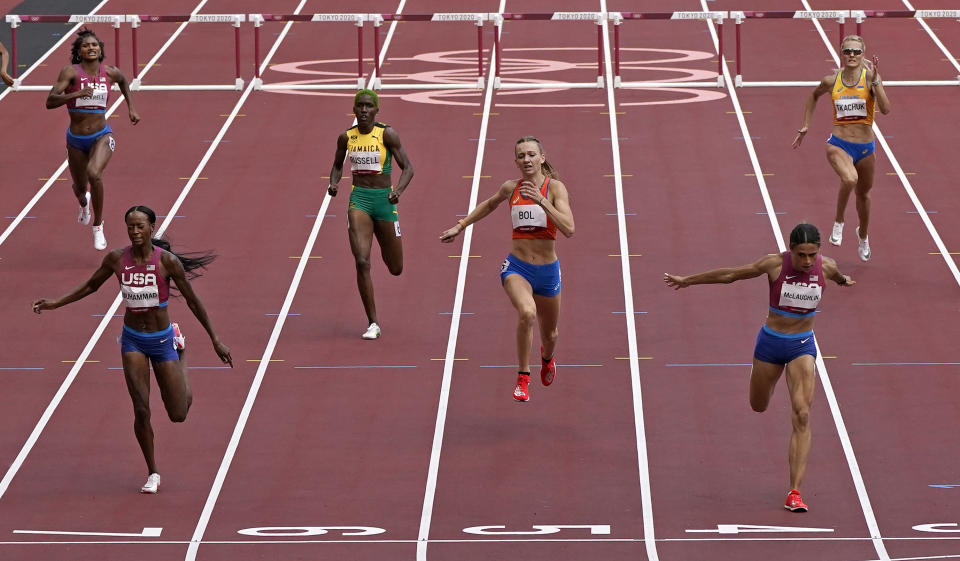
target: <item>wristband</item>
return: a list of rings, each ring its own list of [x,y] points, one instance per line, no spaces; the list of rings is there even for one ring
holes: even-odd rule
[[[466,225],[463,219],[459,219],[457,222],[457,224],[461,227],[461,231],[465,230],[466,226]]]

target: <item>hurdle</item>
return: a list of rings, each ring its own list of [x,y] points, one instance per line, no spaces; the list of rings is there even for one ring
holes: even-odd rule
[[[13,91],[45,91],[50,89],[50,85],[31,86],[22,84],[18,74],[18,63],[17,30],[22,23],[109,23],[114,29],[114,59],[119,67],[120,61],[120,31],[121,23],[125,21],[125,15],[89,15],[85,14],[61,15],[25,15],[9,14],[5,16],[5,20],[11,27],[11,44],[10,55],[12,68],[11,76],[14,80]]]
[[[821,10],[817,11],[730,11],[729,17],[734,20],[736,36],[736,72],[734,80],[735,86],[740,87],[792,86],[815,87],[819,81],[743,81],[743,66],[741,31],[742,24],[748,20],[779,19],[787,18],[816,20],[823,19],[834,19],[837,23],[837,40],[831,52],[839,59],[838,51],[841,40],[846,34],[845,24],[847,19],[855,19],[857,35],[863,35],[864,23],[871,18],[910,18],[922,21],[927,18],[952,18],[960,21],[960,10]],[[884,80],[884,86],[960,86],[960,74],[953,80]],[[960,65],[953,59],[953,67],[960,73]],[[946,48],[941,44],[937,46],[946,54]]]
[[[240,26],[246,19],[245,14],[190,14],[188,15],[128,15],[127,20],[131,25],[133,69],[133,79],[130,86],[131,90],[152,91],[174,91],[242,90],[244,86],[244,81],[241,76],[240,51]],[[146,85],[141,82],[138,60],[138,47],[139,41],[138,30],[143,23],[156,23],[154,22],[207,23],[229,23],[234,27],[235,79],[232,84],[191,84],[169,85]]]

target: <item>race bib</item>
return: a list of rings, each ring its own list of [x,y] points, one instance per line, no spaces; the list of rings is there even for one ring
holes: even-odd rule
[[[784,282],[781,289],[779,304],[780,307],[788,307],[812,310],[816,310],[822,295],[822,286],[816,283],[804,284],[789,284]]]
[[[511,213],[513,230],[526,231],[547,227],[547,217],[543,208],[535,204],[525,204],[523,205],[515,205],[511,207]]]
[[[75,105],[78,108],[103,108],[107,106],[108,88],[107,80],[96,82],[81,80],[81,89],[90,86],[94,88],[92,96],[88,98],[76,98]]]
[[[160,306],[158,288],[156,285],[150,286],[129,286],[123,285],[121,288],[125,303],[128,308],[154,308]]]
[[[351,171],[362,173],[379,173],[382,169],[381,154],[379,150],[376,151],[352,151],[347,154],[351,165]]]
[[[865,99],[858,97],[849,97],[834,100],[836,112],[837,120],[840,121],[863,119],[867,117],[867,103]]]

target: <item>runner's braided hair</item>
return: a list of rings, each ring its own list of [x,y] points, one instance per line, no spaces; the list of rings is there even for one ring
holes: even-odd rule
[[[82,27],[77,33],[78,36],[72,44],[71,53],[72,64],[79,64],[82,60],[79,53],[80,46],[87,36],[92,36],[98,41],[100,49],[99,61],[102,62],[104,59],[104,44],[94,32],[86,27]]]
[[[544,160],[542,164],[542,170],[545,175],[553,179],[559,179],[559,175],[557,171],[548,161]],[[515,147],[525,142],[533,142],[537,144],[539,151],[543,154],[543,149],[541,141],[533,136],[523,136],[516,142]]]
[[[804,243],[811,243],[820,246],[821,242],[820,234],[818,230],[814,225],[807,223],[800,223],[791,232],[789,240],[791,248]]]
[[[170,253],[179,259],[186,273],[187,280],[191,280],[201,276],[200,270],[206,269],[207,265],[216,259],[217,255],[210,251],[199,252],[179,253],[172,251],[169,241],[159,238],[151,238],[152,244]],[[129,209],[125,214],[125,221],[132,213],[137,212],[143,213],[148,219],[151,226],[155,226],[156,220],[156,216],[153,210],[143,205],[137,205]]]

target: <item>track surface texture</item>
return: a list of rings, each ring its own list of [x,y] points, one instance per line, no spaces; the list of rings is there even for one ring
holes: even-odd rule
[[[850,289],[829,285],[815,331],[821,355],[811,420],[814,436],[803,491],[810,513],[785,511],[790,404],[783,381],[765,414],[751,412],[747,395],[753,341],[766,313],[767,287],[761,279],[673,292],[663,285],[663,272],[681,274],[748,263],[774,252],[796,223],[809,221],[829,235],[838,183],[819,142],[830,134],[829,100],[821,99],[804,144],[790,148],[810,87],[729,87],[735,71],[733,20],[724,21],[724,87],[612,87],[613,24],[525,19],[483,25],[484,89],[477,87],[477,27],[472,21],[386,21],[380,28],[382,82],[387,85],[451,82],[451,89],[381,89],[379,119],[396,129],[417,173],[398,205],[405,258],[402,276],[390,276],[374,243],[372,266],[382,338],[369,342],[346,231],[349,176],[334,199],[325,194],[338,133],[351,126],[353,90],[254,89],[254,24],[240,25],[241,90],[199,90],[183,86],[234,83],[234,31],[229,23],[144,22],[139,29],[138,62],[143,84],[182,87],[133,92],[142,123],[131,126],[124,103],[109,117],[118,145],[105,174],[105,229],[110,249],[127,245],[122,213],[135,204],[153,207],[177,251],[215,250],[219,257],[193,285],[235,361],[225,369],[181,298],[171,298],[170,313],[187,335],[194,403],[186,424],[169,423],[156,390],[151,397],[162,491],[149,497],[136,492],[147,475],[131,429],[133,415],[122,378],[116,284],[109,280],[97,293],[60,310],[33,315],[31,300],[60,296],[88,278],[102,259],[77,216],[64,159],[65,110],[44,110],[45,91],[0,91],[0,116],[6,127],[0,193],[3,334],[0,354],[0,558],[7,560],[438,560],[887,561],[958,558],[956,437],[960,326],[955,255],[960,249],[956,86],[888,86],[893,112],[880,116],[870,236],[873,259],[857,259],[854,202],[849,203],[844,245],[821,248],[858,282]],[[518,172],[512,157],[516,138],[536,135],[569,190],[577,234],[557,244],[564,275],[556,384],[540,386],[534,345],[530,402],[514,402],[516,316],[499,283],[499,268],[510,247],[506,204],[447,246],[437,236]],[[265,22],[260,30],[263,84],[357,83],[357,27],[349,22]],[[622,80],[717,80],[716,26],[706,21],[638,19],[620,24]],[[815,81],[834,69],[837,20],[750,18],[741,25],[743,80]],[[950,80],[959,75],[960,23],[953,19],[868,18],[862,33],[886,80]],[[758,9],[739,0],[536,0],[412,1],[371,0],[361,11],[380,14],[721,11]],[[307,14],[331,12],[331,3],[309,0],[112,0],[75,6],[101,14]],[[24,85],[51,85],[68,58],[72,24],[25,24],[21,71]],[[950,9],[935,1],[766,0],[762,10]],[[124,23],[119,67],[132,80],[130,24]],[[374,72],[372,25],[364,25],[364,84]],[[490,88],[496,30],[501,33],[500,89]],[[41,13],[34,3],[0,2],[2,13]],[[604,88],[574,86],[596,82],[599,27]],[[95,23],[114,65],[110,24]],[[511,87],[547,81],[553,88]]]

